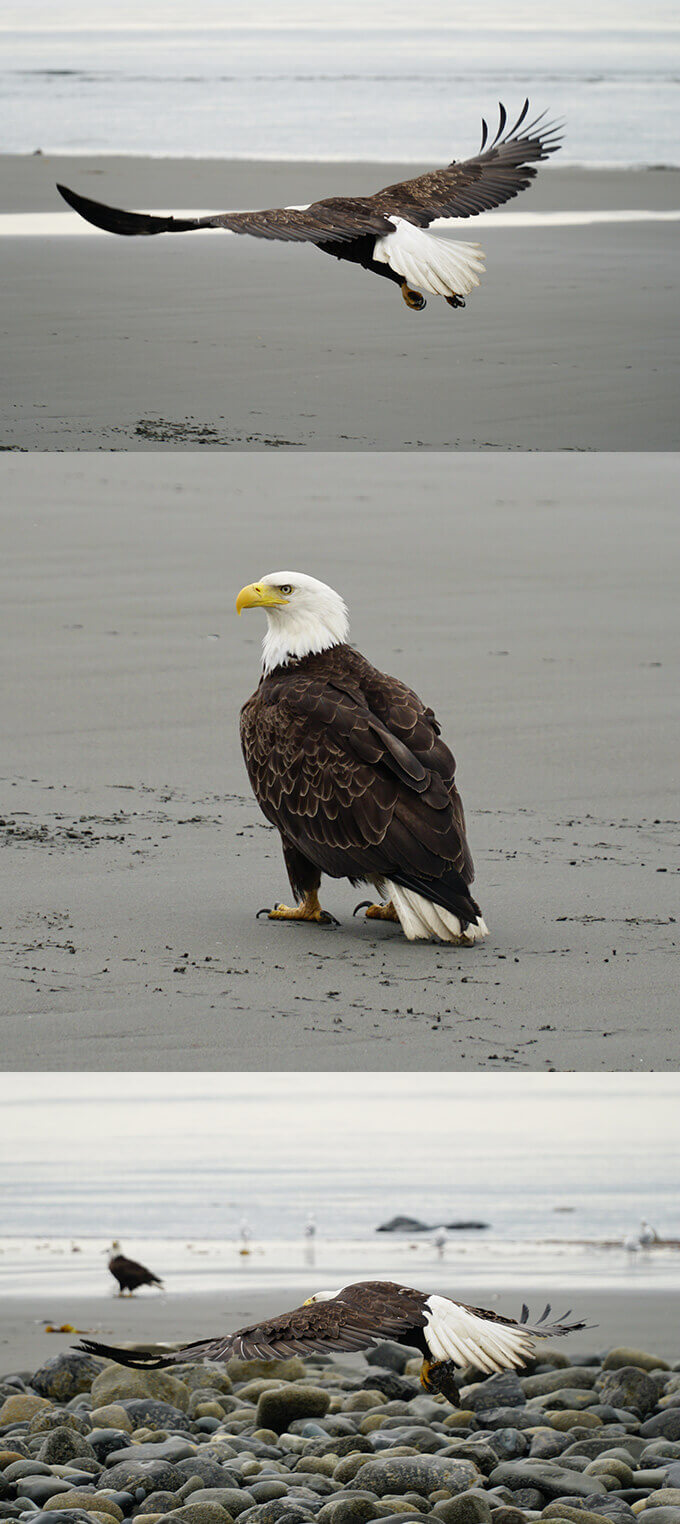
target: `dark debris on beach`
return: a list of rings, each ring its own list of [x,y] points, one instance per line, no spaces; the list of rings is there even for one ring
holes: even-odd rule
[[[367,1353],[363,1362],[323,1358],[176,1366],[174,1373],[131,1370],[75,1351],[50,1357],[38,1371],[0,1378],[0,1518],[46,1524],[233,1524],[363,1524],[376,1518],[394,1524],[420,1524],[431,1516],[443,1524],[518,1524],[543,1519],[571,1524],[631,1524],[641,1514],[645,1524],[680,1524],[680,1362],[625,1348],[573,1360],[547,1350],[520,1375],[510,1371],[478,1381],[473,1371],[461,1372],[459,1408],[423,1391],[416,1376],[420,1365],[400,1346],[386,1343]]]

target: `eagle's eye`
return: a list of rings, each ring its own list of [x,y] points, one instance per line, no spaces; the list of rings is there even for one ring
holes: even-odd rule
[[[280,585],[279,590],[282,595],[287,596],[292,594],[293,589],[290,584]]]

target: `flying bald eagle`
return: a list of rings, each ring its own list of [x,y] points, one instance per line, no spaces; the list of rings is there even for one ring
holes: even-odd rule
[[[418,1350],[423,1358],[420,1379],[423,1385],[457,1402],[455,1369],[470,1366],[486,1374],[524,1366],[535,1355],[535,1341],[569,1334],[588,1326],[582,1321],[567,1324],[568,1313],[552,1324],[546,1322],[551,1310],[549,1304],[535,1326],[528,1325],[528,1310],[525,1305],[519,1322],[482,1308],[471,1307],[437,1294],[429,1294],[391,1282],[363,1281],[332,1291],[319,1292],[293,1311],[238,1330],[232,1335],[194,1342],[167,1353],[123,1349],[83,1338],[79,1350],[105,1356],[135,1369],[157,1369],[195,1360],[225,1361],[231,1358],[275,1360],[293,1355],[362,1350],[386,1338]]]
[[[108,1262],[108,1269],[117,1281],[119,1286],[118,1296],[122,1296],[127,1289],[131,1296],[140,1285],[157,1285],[162,1287],[163,1281],[141,1264],[124,1256],[120,1251],[120,1244],[116,1239],[111,1246],[111,1256]]]
[[[481,146],[475,157],[385,188],[369,197],[330,197],[303,207],[286,207],[260,211],[230,212],[191,218],[131,213],[96,202],[58,184],[57,189],[70,206],[90,224],[126,237],[219,228],[268,239],[311,243],[334,257],[350,261],[398,283],[407,306],[418,311],[427,304],[420,291],[442,296],[452,308],[465,306],[464,298],[479,282],[485,259],[479,245],[442,239],[424,230],[439,219],[467,218],[507,202],[526,188],[537,173],[532,163],[543,161],[560,147],[559,125],[544,121],[546,113],[526,123],[529,106],[527,99],[514,126],[506,131],[507,112],[501,103],[497,136],[488,144],[488,128],[483,120]]]
[[[241,711],[241,741],[249,780],[264,815],[280,831],[285,864],[293,892],[302,901],[295,909],[281,904],[268,911],[269,918],[326,923],[332,919],[319,905],[318,892],[322,873],[370,883],[388,902],[369,906],[367,917],[399,921],[408,940],[435,938],[467,947],[487,934],[487,927],[469,888],[474,876],[461,799],[454,783],[455,763],[434,714],[404,683],[377,670],[348,643],[348,616],[342,597],[327,585],[300,572],[277,572],[241,589],[236,609],[264,608],[268,624],[263,647],[263,674],[258,687]]]

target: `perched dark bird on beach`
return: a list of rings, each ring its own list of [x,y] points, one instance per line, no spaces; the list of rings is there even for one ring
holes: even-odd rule
[[[368,917],[399,921],[408,940],[433,938],[467,947],[487,935],[487,926],[469,888],[474,875],[461,800],[454,782],[455,760],[442,738],[434,713],[402,682],[379,671],[347,643],[348,620],[345,602],[332,588],[301,572],[272,572],[239,592],[236,609],[264,608],[267,616],[262,679],[241,712],[241,742],[250,783],[264,815],[280,831],[285,864],[293,892],[302,902],[295,908],[279,905],[268,911],[271,919],[327,923],[332,919],[319,906],[318,893],[322,873],[370,883],[388,903],[368,906]]]
[[[358,1351],[387,1338],[419,1351],[423,1358],[420,1379],[425,1388],[441,1392],[453,1402],[457,1401],[455,1370],[469,1366],[487,1374],[524,1366],[534,1355],[536,1341],[570,1334],[587,1326],[582,1320],[569,1324],[563,1318],[549,1325],[549,1305],[535,1327],[528,1324],[528,1309],[523,1307],[520,1322],[488,1310],[459,1303],[449,1298],[384,1281],[364,1281],[333,1291],[319,1292],[293,1311],[238,1330],[230,1335],[191,1343],[162,1354],[118,1348],[84,1338],[78,1348],[89,1353],[106,1356],[135,1369],[155,1369],[200,1360],[225,1361],[231,1358],[269,1360],[329,1351]]]
[[[138,1262],[127,1258],[120,1251],[120,1244],[116,1239],[111,1246],[112,1253],[108,1261],[108,1268],[120,1287],[117,1295],[123,1295],[126,1290],[131,1296],[137,1288],[144,1285],[163,1285],[162,1280]]]
[[[513,126],[507,129],[507,112],[501,103],[499,127],[492,142],[483,120],[480,150],[474,157],[388,187],[370,196],[326,198],[304,207],[285,207],[259,211],[231,211],[193,218],[132,213],[104,205],[59,185],[59,193],[85,220],[102,229],[125,236],[148,235],[216,228],[273,240],[309,242],[338,259],[348,260],[399,284],[406,305],[418,311],[427,305],[421,291],[442,296],[452,308],[465,306],[464,297],[478,284],[484,267],[484,254],[477,243],[459,243],[425,231],[436,221],[472,217],[483,211],[500,206],[525,189],[537,173],[533,163],[542,162],[560,147],[559,125],[544,121],[546,112],[527,123],[528,99]]]

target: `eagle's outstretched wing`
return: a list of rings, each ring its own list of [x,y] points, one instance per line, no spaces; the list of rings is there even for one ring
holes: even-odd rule
[[[473,1307],[390,1282],[366,1281],[349,1285],[332,1298],[307,1303],[289,1313],[242,1328],[234,1334],[184,1345],[173,1351],[129,1350],[83,1338],[79,1350],[113,1359],[134,1369],[152,1369],[201,1360],[222,1361],[232,1358],[269,1360],[319,1352],[358,1351],[390,1337],[422,1349],[428,1348],[437,1360],[451,1361],[461,1367],[469,1363],[484,1371],[522,1367],[534,1352],[534,1340],[569,1334],[588,1326],[582,1321],[567,1323],[568,1314],[548,1325],[549,1305],[535,1326],[528,1325],[526,1306],[519,1322],[485,1309]]]
[[[382,236],[394,231],[393,217],[401,217],[423,228],[438,218],[468,217],[502,204],[526,188],[536,173],[533,163],[543,161],[560,146],[559,128],[540,117],[523,126],[530,105],[527,99],[514,126],[506,132],[507,114],[501,103],[499,127],[493,142],[487,147],[488,129],[483,120],[481,148],[475,157],[386,188],[369,197],[328,197],[305,208],[283,207],[259,211],[225,212],[198,218],[186,218],[134,213],[111,207],[85,197],[60,184],[56,188],[71,207],[93,225],[125,237],[218,228],[268,239],[324,244],[350,242],[365,235]]]

